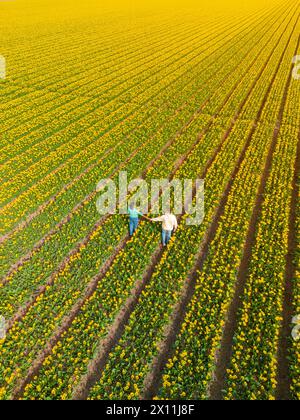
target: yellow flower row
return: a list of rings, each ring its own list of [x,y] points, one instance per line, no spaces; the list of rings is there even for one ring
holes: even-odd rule
[[[229,305],[233,296],[237,273],[243,253],[243,248],[260,180],[261,173],[266,161],[273,136],[273,131],[276,120],[275,116],[273,126],[260,124],[255,133],[228,197],[226,207],[203,267],[197,281],[196,290],[175,345],[175,356],[168,363],[164,372],[164,384],[157,397],[170,398],[180,398],[183,389],[189,398],[208,398],[208,386],[212,379],[212,375],[215,364],[215,356],[220,343]],[[280,100],[275,106],[271,106],[272,92],[284,91],[285,84],[281,74],[288,78],[289,58],[288,51],[282,64],[282,72],[275,80],[264,109],[274,116],[278,115],[280,108]],[[234,367],[238,371],[234,371],[232,381],[239,380],[245,393],[240,396],[253,399],[253,395],[247,394],[247,378],[252,376],[251,369],[240,372],[238,363],[234,360]],[[249,352],[256,351],[260,354],[260,346],[255,347],[248,342],[244,344],[246,337],[242,336],[242,344],[236,349],[241,358],[246,348]],[[181,360],[179,356],[183,349],[189,350],[187,360]],[[274,377],[264,371],[262,378],[273,381]],[[296,37],[294,37],[289,49],[295,48]],[[251,324],[252,332],[255,336],[257,332],[255,325]],[[265,90],[268,86],[263,77],[260,82],[265,83]],[[248,113],[253,108],[246,107]],[[263,394],[256,393],[257,398]],[[269,77],[267,71],[264,77]],[[262,355],[256,359],[261,360]],[[280,55],[278,51],[277,61]],[[252,100],[257,96],[253,95]]]

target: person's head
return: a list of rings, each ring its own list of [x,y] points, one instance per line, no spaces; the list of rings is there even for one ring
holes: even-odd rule
[[[134,202],[132,202],[134,201],[130,202],[129,207],[131,210],[134,210],[135,206]]]

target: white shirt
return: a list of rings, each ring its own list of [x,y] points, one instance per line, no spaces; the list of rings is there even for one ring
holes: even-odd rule
[[[178,225],[177,220],[175,215],[171,214],[166,214],[162,216],[157,218],[151,219],[155,222],[162,222],[162,228],[167,231],[172,231],[175,229],[177,229]]]

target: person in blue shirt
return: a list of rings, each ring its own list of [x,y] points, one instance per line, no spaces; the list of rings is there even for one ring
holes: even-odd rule
[[[130,236],[133,236],[138,226],[139,222],[139,216],[144,217],[142,213],[137,210],[134,204],[135,203],[130,203],[128,210],[129,218],[129,230]]]

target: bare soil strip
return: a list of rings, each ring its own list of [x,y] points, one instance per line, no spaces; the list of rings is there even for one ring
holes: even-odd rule
[[[66,329],[68,329],[76,316],[86,301],[95,291],[99,282],[112,264],[117,254],[125,247],[128,240],[128,235],[126,235],[112,256],[98,274],[89,285],[84,296],[77,302],[68,316],[66,316],[62,324],[49,341],[46,347],[36,359],[29,371],[27,376],[17,386],[13,394],[13,399],[18,399],[23,393],[27,385],[37,374],[47,356],[51,353],[52,349],[57,343]],[[118,340],[118,337],[122,332],[130,315],[133,310],[142,291],[151,277],[164,251],[159,247],[156,251],[152,261],[141,283],[136,285],[131,296],[125,304],[122,310],[122,316],[119,314],[114,323],[105,344],[106,348],[113,348]],[[223,144],[231,132],[247,100],[272,56],[276,46],[275,46],[259,74],[251,86],[247,96],[241,104],[238,111],[224,137],[207,165],[201,177],[205,177],[206,173],[220,151]],[[84,379],[87,387],[78,389],[78,396],[80,396],[80,392],[87,392],[86,388],[97,379],[94,375],[97,362],[104,366],[106,357],[109,352],[104,352],[100,351],[97,357],[97,361],[92,362],[89,369],[90,374]],[[211,125],[214,117],[198,138],[184,158],[177,163],[172,175],[173,176],[181,164],[187,159],[189,155]],[[225,204],[227,195],[231,187],[233,180],[232,179],[226,190],[217,213],[222,212]],[[201,112],[202,106],[179,131],[176,136],[181,134],[185,129],[193,120],[197,114]],[[239,165],[241,164],[251,140],[249,138],[240,158]],[[155,160],[159,158],[162,154],[169,146],[170,140],[163,148]],[[205,246],[204,244],[202,252],[206,255],[210,239]],[[213,221],[212,230],[217,229],[217,221],[221,214],[217,219]],[[143,178],[154,162],[152,161],[142,175]],[[238,167],[236,167],[232,176],[235,177],[238,171]],[[225,104],[226,104],[232,93],[226,96]],[[97,364],[97,376],[100,368]],[[28,309],[35,302],[30,302]]]
[[[80,310],[87,300],[92,296],[96,289],[99,282],[104,277],[106,272],[112,264],[115,258],[118,254],[124,247],[127,241],[127,238],[120,243],[111,256],[106,262],[99,273],[90,283],[87,288],[84,296],[77,301],[68,315],[63,321],[61,325],[55,332],[46,345],[43,351],[37,357],[31,366],[26,376],[16,387],[12,395],[12,399],[19,399],[23,393],[27,384],[31,382],[36,375],[43,363],[47,356],[50,355],[53,348],[57,343],[61,337],[65,330],[67,330],[70,326]]]
[[[291,378],[289,370],[289,362],[288,358],[291,345],[291,320],[293,316],[293,279],[295,278],[296,268],[294,262],[295,254],[297,247],[296,224],[296,218],[297,204],[299,193],[298,179],[300,172],[300,130],[298,136],[299,139],[294,169],[293,189],[292,193],[290,210],[289,227],[288,252],[286,259],[286,274],[285,289],[283,307],[283,317],[282,328],[280,333],[278,351],[278,369],[276,399],[279,400],[291,400]]]
[[[135,288],[134,294],[125,305],[109,332],[108,338],[100,344],[98,352],[96,356],[89,365],[87,374],[83,377],[79,385],[76,389],[73,395],[74,399],[86,399],[91,388],[99,379],[102,370],[106,364],[108,355],[113,349],[119,340],[142,291],[150,279],[149,272],[153,273],[163,254],[158,248],[157,250],[145,278],[143,278],[142,285],[137,296]],[[162,345],[161,349],[165,357],[154,362],[153,370],[145,382],[145,390],[142,398],[147,399],[151,399],[155,394],[157,382],[156,381],[161,370],[161,366],[167,361],[169,353],[169,348],[176,337],[177,331],[173,324],[177,324],[179,329],[185,310],[185,309],[193,294],[194,288],[190,286],[196,282],[196,277],[199,267],[198,264],[186,283],[183,293],[182,299],[176,307],[174,313],[174,318],[170,324],[166,335],[168,338]],[[210,230],[204,239],[203,245],[197,259],[202,257],[204,261],[210,241],[213,239],[218,224],[217,222],[221,216],[227,200],[227,196],[231,188],[234,179],[244,158],[252,137],[252,134],[243,151],[238,165],[235,169],[230,182],[228,185],[217,213]],[[234,127],[239,115],[256,84],[267,65],[268,60],[261,72],[251,87],[248,95],[240,106],[236,115],[220,144],[207,164],[201,176],[204,179],[206,174],[222,147]],[[259,112],[259,118],[263,109],[263,105]],[[268,58],[270,59],[275,48]],[[253,127],[253,133],[255,130],[255,123]],[[180,217],[179,223],[182,221]]]
[[[125,325],[128,323],[129,318],[135,307],[143,290],[149,282],[154,272],[156,265],[160,261],[164,251],[163,247],[159,246],[153,255],[152,260],[142,280],[136,284],[131,294],[118,314],[114,322],[110,328],[107,338],[101,342],[101,346],[99,346],[96,356],[90,361],[86,375],[83,376],[79,384],[74,391],[72,400],[86,400],[88,396],[89,391],[95,384],[98,381],[100,372],[104,369],[109,354],[117,344],[123,334]]]
[[[273,154],[276,147],[282,121],[284,109],[286,104],[287,96],[291,81],[292,75],[292,70],[285,87],[284,94],[281,101],[281,106],[273,136],[265,167],[261,177],[261,181],[257,196],[248,231],[243,253],[243,257],[238,272],[234,296],[228,311],[226,323],[223,330],[223,335],[220,348],[216,356],[216,366],[214,374],[214,378],[209,388],[210,399],[215,400],[220,400],[223,398],[222,391],[224,389],[226,377],[226,371],[232,355],[233,340],[238,321],[238,312],[242,304],[243,293],[248,275],[248,271],[252,255],[252,249],[255,243],[255,237],[264,199],[264,191],[271,171]],[[272,83],[265,99],[266,100],[276,76],[273,77]],[[283,58],[291,38],[292,34],[282,55]],[[281,59],[275,74],[276,75],[281,63]],[[297,21],[294,28],[295,29]]]
[[[62,193],[68,190],[71,186],[82,178],[86,174],[94,168],[114,150],[120,143],[111,147],[101,156],[101,160],[91,164],[86,168],[70,182],[65,185],[59,192],[55,194],[51,197],[46,202],[41,205],[33,212],[26,217],[26,219],[19,223],[9,232],[0,237],[0,245],[8,240],[12,235],[18,231],[20,231],[25,228],[39,215],[50,205],[55,202],[58,196]],[[10,272],[14,271],[13,267],[12,265]]]
[[[116,257],[125,247],[129,239],[129,233],[122,240],[112,255],[103,266],[97,276],[95,276],[89,284],[83,297],[77,301],[71,311],[64,319],[61,326],[56,330],[54,334],[48,342],[43,351],[38,355],[24,379],[20,381],[13,393],[13,399],[19,399],[22,395],[26,387],[38,373],[46,357],[50,355],[53,348],[60,339],[62,335],[71,325],[73,321],[87,300],[92,296],[96,289],[98,284],[112,265]],[[124,320],[129,317],[134,308],[139,297],[150,279],[157,264],[160,260],[164,251],[160,245],[156,250],[149,266],[141,282],[136,284],[131,295],[126,302],[121,312],[117,317],[112,327],[113,331],[109,333],[109,337],[105,343],[106,348],[114,346],[116,340],[114,335],[123,333]],[[188,157],[194,148],[202,138],[209,128],[212,122],[211,122],[198,137],[191,148],[181,160],[177,164],[172,173],[171,179],[173,178],[178,169]],[[38,295],[36,295],[13,319],[8,325],[8,331],[11,329],[15,322],[19,321],[36,301]],[[98,358],[100,363],[104,363],[104,355],[102,351]],[[142,174],[143,178],[153,163],[153,160]],[[184,131],[185,127],[189,125],[193,119],[193,116],[180,131]],[[83,243],[88,243],[93,232],[92,231]],[[156,159],[160,157],[167,146],[166,144]],[[51,284],[53,283],[55,276],[55,272],[51,277]],[[105,216],[104,219],[105,220],[110,216]],[[78,246],[78,250],[81,246],[81,242]],[[95,370],[91,366],[90,371]]]
[[[6,240],[16,231],[21,229],[29,224],[36,216],[42,212],[45,207],[52,202],[54,202],[57,196],[63,191],[68,188],[69,184],[73,184],[75,180],[72,180],[70,183],[63,187],[61,191],[54,195],[47,201],[43,204],[34,212],[27,216],[26,220],[23,221],[16,225],[11,231],[0,237],[0,244]],[[74,179],[79,179],[90,169],[88,167],[80,174]],[[229,77],[231,73],[225,77],[221,82],[221,84],[225,82],[225,80]],[[108,150],[105,155],[101,157],[101,160],[106,157],[106,156],[111,150]],[[212,75],[213,78],[220,70],[216,70]],[[144,122],[143,120],[136,128],[134,131],[140,127]],[[187,102],[182,104],[178,111],[182,109]],[[208,100],[203,103],[202,107],[204,107],[208,101]],[[215,51],[208,55],[205,59],[211,56]],[[10,273],[11,273],[16,265],[11,268]],[[112,151],[116,146],[116,145],[112,146]],[[64,163],[57,168],[58,169],[64,165]],[[52,232],[50,231],[47,235],[48,235]],[[167,103],[165,103],[161,106],[162,106]],[[157,112],[159,112],[160,108]],[[93,165],[90,166],[93,167]]]
[[[35,302],[39,296],[45,292],[47,286],[51,286],[55,279],[57,273],[66,267],[71,257],[77,253],[81,245],[84,245],[88,243],[93,232],[107,220],[109,216],[103,216],[93,228],[91,232],[80,242],[76,246],[61,263],[45,284],[38,289],[31,298],[15,315],[8,323],[8,331],[12,326],[13,324],[21,319]],[[141,177],[143,178],[154,163],[167,149],[173,142],[192,122],[201,112],[202,110],[209,101],[209,99],[207,99],[184,126],[166,143],[159,153],[148,165]],[[28,254],[16,264],[12,268],[8,274],[2,282],[4,285],[8,283],[7,277],[11,274],[21,265],[30,259],[32,251]],[[216,115],[214,115],[203,131],[199,136],[190,150],[190,153],[203,136],[209,129]],[[241,81],[239,79],[225,98],[224,102],[221,106],[224,107]],[[68,221],[70,216],[68,216],[60,222],[57,228],[49,233],[54,234],[62,225]],[[184,158],[184,156],[176,163],[174,173],[180,166],[188,156],[189,151]],[[132,159],[138,152],[142,146],[139,146],[129,157],[122,166]],[[38,247],[33,251],[38,251],[47,239],[49,234],[38,243]],[[207,165],[210,165],[221,148],[223,143],[221,143],[219,148],[214,155],[212,159]],[[110,175],[113,176],[121,168],[119,167]],[[81,206],[80,202],[75,208],[76,211]],[[254,63],[255,59],[254,59],[249,66],[249,70]],[[225,80],[233,73],[231,72],[223,79]],[[88,199],[91,195],[91,194],[85,198]],[[231,129],[233,128],[234,124],[233,122]],[[178,109],[182,109],[183,105]],[[241,107],[244,105],[244,102]]]
[[[163,368],[169,359],[172,352],[172,347],[180,330],[181,324],[186,312],[187,307],[193,296],[197,279],[197,272],[201,270],[205,261],[208,249],[211,242],[215,236],[221,218],[224,213],[226,202],[236,176],[239,171],[251,142],[253,136],[262,113],[277,73],[276,70],[263,100],[259,111],[241,155],[239,159],[216,212],[211,225],[207,232],[197,258],[197,261],[188,278],[184,286],[181,300],[176,306],[165,334],[165,340],[161,343],[160,352],[156,359],[153,363],[151,372],[145,381],[145,386],[142,399],[152,399],[157,393],[161,383],[161,376]],[[270,161],[275,147],[274,143],[269,153],[267,166],[271,165]],[[218,359],[218,364],[217,369],[220,370],[219,366],[220,360],[225,360],[223,354]],[[271,54],[260,75],[266,67],[271,57]],[[282,55],[283,56],[288,46],[289,40]],[[226,373],[227,362],[224,369]],[[232,129],[227,133],[227,137],[230,133]],[[278,67],[280,66],[282,58],[281,58]],[[277,128],[275,130],[278,136]],[[258,196],[260,200],[263,197]],[[248,261],[245,257],[245,263]],[[265,172],[268,173],[266,167]],[[227,354],[227,346],[226,348],[226,356]]]
[[[61,227],[69,221],[71,215],[84,205],[84,202],[91,199],[94,194],[94,191],[88,195],[72,209],[68,216],[64,218],[40,240],[37,243],[30,252],[29,252],[13,265],[11,267],[8,273],[4,277],[0,282],[4,285],[8,282],[7,278],[13,274],[18,268],[31,258],[32,252],[38,251],[49,238],[61,229]],[[42,205],[25,220],[19,224],[11,231],[0,238],[0,244],[8,239],[16,231],[25,227],[38,215],[42,212],[44,208],[56,200],[57,196],[61,194],[64,190],[67,190],[70,185],[74,183],[74,179],[70,183],[65,185],[61,191],[51,197],[46,203]],[[175,138],[186,128],[189,126],[196,116],[200,114],[202,110],[209,101],[209,97],[194,114],[190,119],[174,137],[162,148],[160,153],[152,160],[148,166],[148,169],[172,143]],[[140,150],[144,147],[145,143],[136,148],[123,163],[115,169],[108,177],[112,177],[118,173],[127,163],[135,157]],[[89,167],[77,177],[75,178],[75,182],[81,178],[88,171],[99,164],[99,161]],[[101,159],[101,160],[108,156],[110,152],[114,150],[116,146],[112,147],[114,148],[109,149]],[[187,103],[187,101],[178,108],[177,112],[181,111]],[[148,143],[155,137],[153,136],[145,142]],[[160,128],[164,127],[163,123]],[[128,134],[125,138],[128,139]],[[227,74],[226,78],[230,76]],[[145,122],[143,121],[139,126]]]

